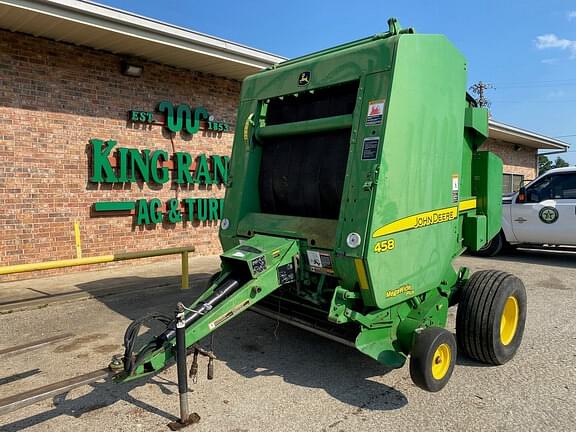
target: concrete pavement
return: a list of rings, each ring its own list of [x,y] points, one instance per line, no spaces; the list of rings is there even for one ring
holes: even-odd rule
[[[215,338],[216,374],[214,381],[206,381],[206,362],[202,358],[198,383],[192,386],[191,408],[201,416],[201,422],[188,430],[201,431],[274,431],[468,430],[573,430],[576,417],[576,255],[538,252],[519,252],[494,259],[463,257],[456,262],[476,270],[492,268],[509,271],[523,279],[528,292],[528,316],[524,341],[516,358],[504,366],[490,368],[461,357],[448,387],[437,394],[426,393],[412,384],[407,367],[390,371],[355,350],[247,312],[218,330]],[[167,286],[159,289],[134,291],[81,301],[51,304],[47,307],[0,315],[0,348],[66,332],[74,332],[74,338],[29,353],[1,358],[0,392],[3,396],[101,368],[107,364],[111,355],[121,350],[123,332],[132,319],[152,310],[171,312],[177,300],[190,301],[201,292],[199,286],[186,292]],[[171,367],[154,377],[122,385],[102,381],[71,392],[67,395],[0,417],[0,431],[101,431],[167,430],[166,424],[178,414],[176,367]],[[448,327],[454,329],[455,310],[451,310]],[[205,268],[200,272],[207,276],[213,269]],[[141,277],[155,279],[157,275],[149,273]],[[177,264],[172,277],[178,278]]]

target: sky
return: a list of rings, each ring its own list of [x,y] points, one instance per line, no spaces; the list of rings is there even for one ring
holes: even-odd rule
[[[97,0],[101,3],[283,56],[291,58],[385,31],[388,17],[397,17],[403,27],[414,27],[418,33],[444,33],[468,58],[469,85],[481,80],[495,87],[486,93],[491,105],[492,119],[560,139],[573,145],[570,152],[559,156],[576,165],[576,0],[482,0],[474,2],[459,0],[410,0],[367,1],[361,0],[275,1],[250,0],[199,2],[187,0]]]

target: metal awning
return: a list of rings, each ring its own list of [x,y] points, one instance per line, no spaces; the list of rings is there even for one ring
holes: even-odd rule
[[[571,146],[568,143],[523,129],[489,119],[489,137],[496,140],[521,145],[538,149],[549,149],[561,151],[565,151]]]
[[[262,69],[285,60],[284,58],[256,49],[110,7],[83,0],[0,0],[0,28],[102,50],[131,57],[136,57],[161,63],[239,80]]]

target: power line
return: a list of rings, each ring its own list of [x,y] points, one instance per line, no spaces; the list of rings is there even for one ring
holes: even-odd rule
[[[520,103],[537,103],[541,104],[552,103],[576,103],[576,100],[573,99],[569,100],[494,100],[491,102],[504,104],[511,103],[509,104]]]
[[[502,88],[512,86],[529,86],[550,85],[559,84],[576,85],[576,79],[572,79],[550,80],[528,81],[518,81],[500,82],[495,84],[498,88]]]
[[[474,84],[470,87],[470,91],[478,96],[477,101],[478,106],[481,107],[489,108],[491,104],[489,100],[485,96],[485,90],[492,89],[496,88],[491,84],[480,81]]]

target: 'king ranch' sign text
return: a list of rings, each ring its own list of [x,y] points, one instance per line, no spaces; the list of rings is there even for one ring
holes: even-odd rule
[[[96,183],[126,183],[139,182],[160,185],[170,182],[180,185],[196,184],[201,185],[226,185],[228,181],[229,156],[199,154],[194,156],[187,152],[175,152],[171,154],[164,150],[155,150],[120,147],[112,140],[91,139],[90,143],[91,147],[91,170],[90,181]],[[202,221],[221,219],[223,199],[215,198],[197,198],[171,199],[164,203],[155,198],[150,200],[100,202],[94,203],[94,211],[101,215],[119,212],[134,214],[136,225],[147,225],[165,222],[172,223],[197,220]]]
[[[117,147],[117,142],[112,140],[105,141],[97,139],[91,139],[92,171],[90,182],[101,183],[125,183],[141,181],[147,183],[165,184],[171,180],[178,184],[227,184],[229,156],[209,155],[201,154],[196,157],[187,152],[176,152],[170,155],[164,150],[143,150],[132,148]]]
[[[166,151],[119,147],[114,140],[91,139],[90,182],[120,184],[139,182],[155,186],[171,183],[184,186],[193,184],[202,185],[226,185],[228,181],[229,156],[199,154],[195,155],[181,151],[170,154]],[[223,198],[187,198],[172,198],[163,203],[157,198],[132,201],[102,201],[94,203],[93,210],[96,215],[110,215],[129,214],[135,216],[135,225],[146,225],[162,223],[175,223],[185,221],[208,221],[221,219]],[[164,128],[171,134],[193,135],[200,130],[211,132],[209,136],[218,137],[230,130],[228,122],[217,120],[202,106],[193,108],[186,104],[175,105],[167,100],[157,104],[155,111],[133,110],[128,111],[128,121],[132,124],[143,124],[149,127],[159,126]]]

